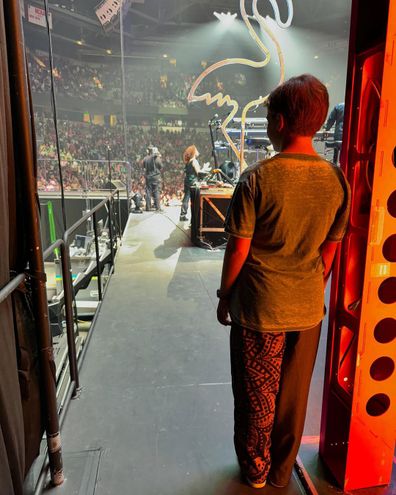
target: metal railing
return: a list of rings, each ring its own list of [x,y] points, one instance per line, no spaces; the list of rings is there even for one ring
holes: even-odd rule
[[[79,388],[79,377],[78,373],[76,349],[74,335],[73,303],[74,299],[70,255],[69,249],[71,242],[71,237],[79,227],[92,217],[93,221],[95,251],[96,267],[96,271],[98,286],[99,302],[103,299],[102,288],[101,273],[97,223],[97,212],[107,205],[108,209],[108,217],[110,248],[112,266],[114,272],[114,239],[112,221],[112,216],[114,196],[117,196],[119,206],[119,190],[115,190],[107,197],[90,210],[68,229],[64,233],[63,238],[58,239],[44,251],[43,256],[44,262],[56,249],[60,249],[61,268],[64,294],[64,301],[69,363],[71,381],[74,382],[74,389],[72,394],[72,398],[76,398]],[[121,226],[119,217],[117,224],[118,224],[118,236],[121,237]]]
[[[126,195],[129,196],[132,180],[132,167],[130,163],[122,160],[86,159],[64,159],[62,162],[64,173],[64,186],[66,192],[75,191],[81,192],[104,191],[109,189],[109,183],[113,180],[121,181],[125,185]],[[54,158],[40,156],[37,160],[38,170],[38,187],[39,191],[52,192],[58,192],[60,189],[60,184],[57,179],[57,174],[58,160]]]
[[[74,330],[73,305],[74,299],[74,291],[72,277],[70,252],[69,250],[74,232],[84,223],[92,217],[93,222],[96,268],[99,304],[103,298],[103,294],[98,236],[97,213],[103,208],[107,208],[109,232],[111,268],[110,274],[114,272],[114,259],[115,255],[114,242],[115,238],[121,238],[121,228],[120,215],[115,225],[117,232],[113,230],[114,204],[115,195],[117,198],[120,209],[120,199],[119,190],[115,189],[104,199],[84,215],[68,229],[64,233],[63,237],[58,239],[43,252],[43,260],[47,259],[56,249],[60,250],[61,267],[64,298],[68,359],[70,372],[70,380],[60,415],[63,423],[65,413],[71,399],[76,397],[80,388],[79,373],[77,358]],[[0,304],[4,301],[29,278],[29,268],[26,272],[18,274],[0,290]],[[36,486],[35,493],[40,493],[46,478],[48,463],[44,462]],[[92,332],[89,331],[81,357],[83,359]]]
[[[7,284],[0,290],[0,304],[4,301],[24,282],[26,278],[26,274],[25,273],[21,273],[16,276]]]

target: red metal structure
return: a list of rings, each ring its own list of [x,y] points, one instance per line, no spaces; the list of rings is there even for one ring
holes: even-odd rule
[[[343,144],[341,165],[346,173],[352,189],[352,208],[349,228],[339,253],[333,274],[325,384],[321,429],[320,452],[322,458],[340,485],[347,490],[383,485],[390,483],[393,462],[396,430],[396,234],[396,1],[362,2],[353,0]]]

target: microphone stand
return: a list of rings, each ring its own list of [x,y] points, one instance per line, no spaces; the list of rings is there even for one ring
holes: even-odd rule
[[[220,180],[224,179],[227,182],[234,187],[235,187],[235,184],[233,182],[222,170],[218,169],[215,169],[211,171],[211,173],[210,178],[214,177],[217,179],[215,180]]]
[[[215,146],[214,136],[212,127],[214,119],[211,119],[208,124],[210,133],[212,148],[212,154],[214,161],[215,167],[217,170],[218,166],[218,160],[216,151]]]

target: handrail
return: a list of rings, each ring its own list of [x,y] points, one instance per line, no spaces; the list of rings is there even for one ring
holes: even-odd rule
[[[100,163],[104,162],[104,163],[108,164],[108,159],[78,159],[70,158],[72,159],[65,158],[64,157],[63,161],[68,162],[94,163]],[[36,159],[39,161],[57,161],[57,158],[53,158],[42,156],[41,156]],[[112,163],[120,164],[121,163],[130,165],[130,162],[126,160],[121,160],[113,159],[109,161]]]
[[[66,230],[63,238],[58,239],[43,252],[43,260],[46,260],[56,248],[61,248],[63,244],[67,245],[69,236],[81,225],[103,207],[103,205],[116,195],[119,197],[119,190],[117,189],[112,192],[104,199],[88,212],[79,220],[73,224],[70,228]],[[4,287],[0,289],[0,303],[6,300],[19,286],[26,278],[26,273],[23,272],[17,275],[8,282]]]
[[[66,230],[62,238],[66,245],[68,245],[70,235],[74,233],[77,229],[79,227],[89,219],[95,213],[103,207],[105,203],[109,202],[112,197],[113,199],[116,194],[119,198],[119,189],[114,189],[110,194],[99,203],[85,214],[77,221],[70,227]],[[47,248],[44,254],[44,260],[49,254],[45,257],[45,254],[49,251],[50,254],[55,248],[60,246],[55,246],[56,242]]]
[[[110,175],[107,179],[110,180],[111,176],[111,169],[116,165],[122,165],[126,167],[126,171],[120,174],[119,171],[115,178],[125,181],[125,188],[127,197],[129,200],[133,168],[130,162],[126,160],[90,159],[69,159],[65,158],[66,166],[69,166],[74,163],[83,165],[83,174],[85,172],[84,168],[88,168],[88,172],[90,175],[89,166],[92,163],[109,167]],[[94,177],[92,175],[83,177],[85,181],[85,185],[81,184],[75,188],[66,191],[64,192],[77,191],[82,191],[86,192],[90,191],[94,192],[99,191],[108,191],[108,188],[104,187],[98,187],[91,183]],[[37,162],[58,162],[57,158],[42,157],[37,158]],[[56,192],[44,189],[40,189],[40,192]],[[75,172],[76,176],[81,174]]]
[[[95,237],[96,267],[98,278],[98,286],[99,300],[102,300],[102,294],[100,270],[99,248],[97,240],[97,222],[96,213],[107,204],[109,205],[109,227],[110,247],[112,255],[112,260],[114,263],[113,246],[113,237],[111,225],[111,211],[110,204],[116,194],[119,197],[119,191],[116,189],[99,203],[85,214],[69,228],[65,231],[62,238],[58,239],[43,252],[43,259],[46,260],[56,249],[60,248],[61,254],[61,265],[63,286],[64,292],[66,328],[68,347],[68,351],[70,374],[71,381],[74,383],[73,398],[76,397],[80,388],[77,361],[77,356],[74,335],[73,304],[73,287],[72,280],[70,276],[71,271],[70,254],[68,249],[70,241],[70,236],[83,224],[91,217],[93,216]]]
[[[21,273],[16,276],[9,281],[0,291],[0,303],[1,303],[9,297],[19,286],[24,281],[26,277],[26,273]]]
[[[60,248],[63,243],[64,245],[64,242],[62,238],[58,239],[43,252],[43,260],[45,261],[52,253],[55,249]]]
[[[63,238],[58,239],[42,253],[43,261],[47,259],[55,249],[60,248],[61,255],[62,278],[64,289],[64,300],[69,363],[70,375],[70,384],[68,390],[67,396],[75,398],[80,388],[79,383],[79,377],[74,332],[73,307],[73,287],[72,283],[69,247],[69,238],[76,230],[81,225],[93,216],[95,239],[96,263],[99,299],[101,301],[103,297],[101,283],[100,264],[99,247],[97,239],[97,218],[96,213],[108,203],[109,231],[111,255],[114,270],[114,254],[112,220],[112,203],[116,194],[119,202],[119,190],[115,188],[108,196],[65,231]],[[8,282],[4,287],[0,289],[0,304],[6,300],[29,276],[29,271],[27,268],[26,272],[19,273]],[[121,237],[121,227],[119,223],[119,234]],[[60,417],[64,416],[65,410]],[[46,471],[43,465],[43,470]]]

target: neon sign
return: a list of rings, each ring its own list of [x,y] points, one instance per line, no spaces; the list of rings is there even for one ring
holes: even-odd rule
[[[245,129],[246,120],[249,110],[266,102],[268,98],[268,93],[265,97],[260,97],[249,102],[243,107],[241,117],[241,131],[240,148],[239,150],[229,135],[226,130],[228,125],[238,113],[239,107],[237,100],[228,94],[223,94],[221,91],[213,95],[208,92],[199,95],[197,91],[201,83],[208,75],[225,66],[232,65],[241,65],[259,69],[263,68],[271,61],[271,56],[269,51],[252,26],[246,11],[245,4],[247,0],[240,0],[240,10],[242,18],[248,29],[250,35],[263,53],[265,57],[260,61],[255,61],[243,58],[228,58],[215,63],[205,69],[195,81],[191,88],[187,98],[189,102],[203,101],[208,105],[216,103],[219,108],[225,105],[231,107],[231,111],[222,124],[221,128],[223,135],[240,162],[241,170],[246,167],[246,163],[244,159]],[[276,37],[270,28],[267,21],[259,12],[257,6],[257,0],[252,0],[252,6],[254,17],[263,31],[266,33],[274,44],[276,48],[280,69],[280,76],[279,85],[284,81],[284,57],[279,43]],[[288,14],[286,21],[282,23],[277,0],[269,0],[273,9],[275,21],[279,27],[286,28],[290,26],[293,18],[293,5],[292,0],[286,0],[287,4]]]

